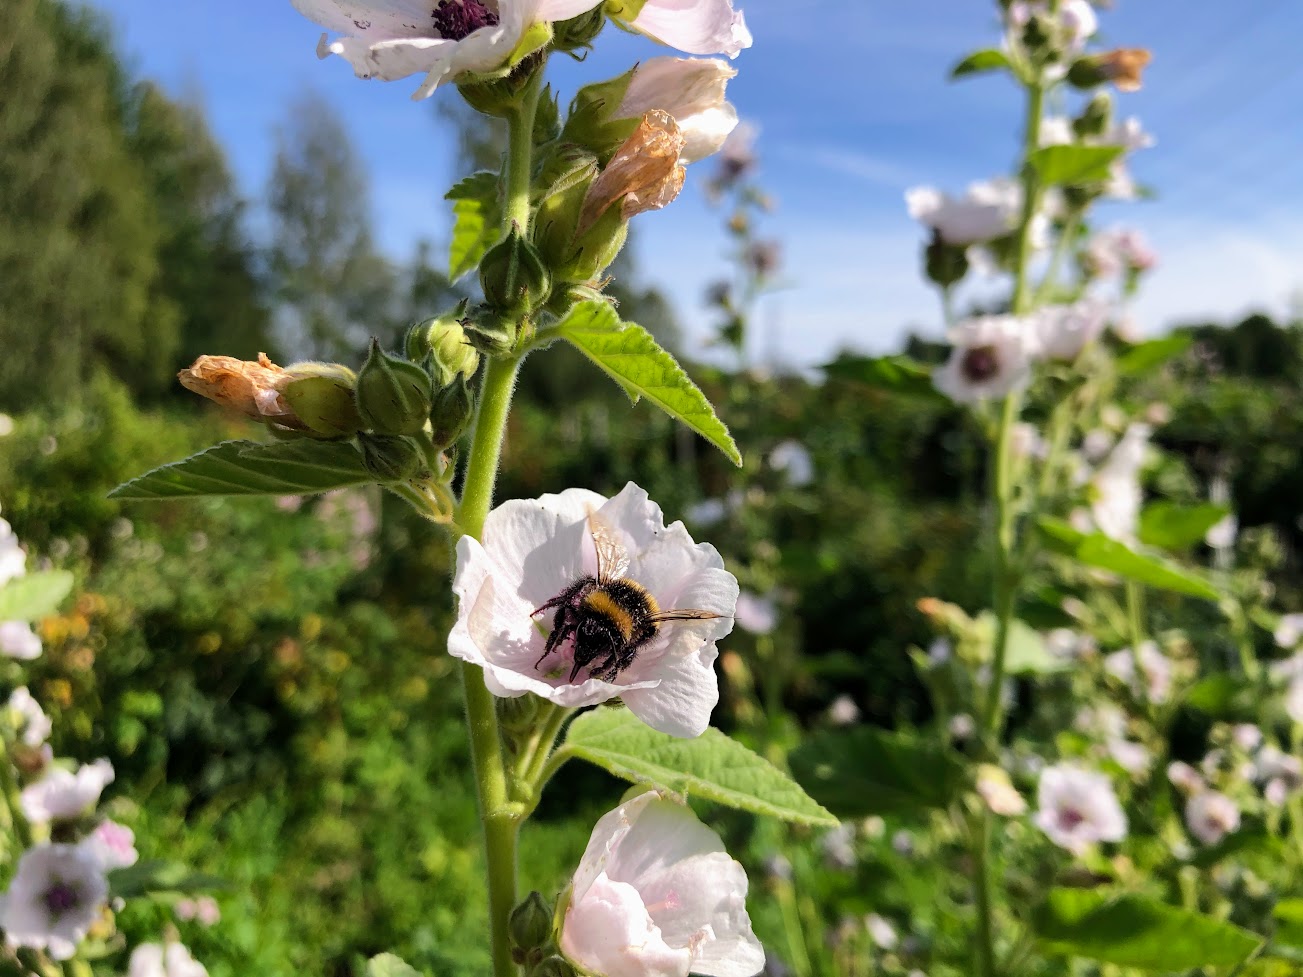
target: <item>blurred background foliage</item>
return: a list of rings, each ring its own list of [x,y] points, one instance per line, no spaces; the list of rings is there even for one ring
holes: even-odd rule
[[[116,813],[136,829],[144,856],[174,856],[228,880],[218,928],[174,920],[167,906],[136,908],[123,924],[150,938],[170,918],[213,974],[356,974],[365,955],[391,949],[440,976],[483,972],[480,848],[455,671],[439,647],[449,616],[447,542],[395,502],[364,491],[321,498],[122,506],[105,498],[119,481],[249,428],[181,396],[172,374],[200,353],[350,359],[372,333],[394,345],[404,326],[446,307],[462,293],[441,273],[442,245],[425,241],[404,264],[378,252],[369,225],[366,176],[330,108],[310,93],[288,111],[271,182],[260,201],[243,199],[197,105],[178,102],[125,69],[102,23],[80,9],[50,0],[8,0],[0,72],[0,406],[14,421],[0,441],[0,504],[36,559],[76,570],[79,598],[41,628],[47,651],[33,671],[34,692],[58,711],[56,753],[112,760],[118,772]],[[930,593],[977,610],[988,592],[980,504],[984,466],[960,412],[943,400],[894,398],[844,380],[692,367],[748,454],[742,473],[648,406],[630,409],[619,391],[565,349],[528,362],[509,436],[502,497],[530,496],[571,484],[611,493],[631,479],[725,553],[747,589],[777,596],[784,620],[767,649],[740,630],[725,645],[723,723],[755,727],[729,689],[756,680],[748,663],[779,648],[781,679],[764,697],[776,732],[817,723],[835,694],[851,694],[870,723],[925,719],[906,649],[931,637],[915,601]],[[1282,542],[1276,599],[1283,610],[1303,610],[1303,528],[1298,517],[1303,458],[1303,326],[1252,316],[1237,324],[1190,324],[1188,351],[1121,394],[1132,403],[1164,402],[1172,409],[1155,440],[1184,460],[1183,476],[1199,495],[1217,478],[1227,481],[1243,528],[1265,527]],[[555,891],[583,849],[591,824],[620,790],[590,770],[568,770],[524,838],[524,884]],[[666,298],[638,284],[636,243],[614,269],[622,311],[674,347],[680,335]],[[495,165],[498,141],[446,106],[434,124],[457,125],[467,165]],[[877,893],[930,884],[884,839]],[[794,438],[809,451],[816,476],[806,483],[771,463],[774,447]],[[758,864],[774,842],[740,817],[718,821]],[[755,910],[762,935],[783,923],[764,899]],[[937,347],[914,339],[911,354],[935,361]]]

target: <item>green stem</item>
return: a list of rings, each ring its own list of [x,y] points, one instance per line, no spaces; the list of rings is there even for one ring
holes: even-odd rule
[[[812,965],[804,935],[794,885],[791,880],[781,879],[776,881],[776,894],[783,922],[784,933],[788,947],[790,964],[797,977],[812,977]]]
[[[533,131],[544,73],[543,67],[539,65],[530,81],[517,111],[508,115],[508,147],[504,180],[504,230],[509,231],[513,224],[524,234],[528,232],[530,221],[530,193],[533,162]]]
[[[991,814],[983,808],[977,829],[973,848],[977,921],[977,946],[976,973],[981,977],[995,977],[996,972],[995,953],[995,941],[993,927],[993,893],[994,883],[989,863],[990,853]]]
[[[1034,218],[1039,207],[1042,188],[1035,170],[1027,163],[1027,158],[1039,147],[1045,92],[1044,86],[1038,81],[1029,86],[1029,97],[1024,139],[1024,157],[1022,179],[1024,195],[1018,242],[1016,277],[1011,311],[1018,316],[1030,312],[1031,302],[1029,263]]]
[[[1072,211],[1061,233],[1055,243],[1047,269],[1035,293],[1034,302],[1039,305],[1047,301],[1053,293],[1060,270],[1072,243],[1075,239],[1081,222],[1081,212]]]
[[[20,800],[20,790],[14,774],[11,745],[6,743],[6,754],[0,761],[0,791],[7,809],[9,824],[17,847],[24,851],[32,846],[32,836],[30,827],[23,813]]]
[[[565,723],[572,714],[572,710],[552,705],[552,710],[541,723],[538,733],[538,738],[533,750],[522,765],[519,779],[536,800],[544,784],[539,781],[551,758],[553,747]]]
[[[1131,655],[1134,672],[1134,691],[1138,698],[1144,713],[1150,719],[1151,704],[1149,700],[1147,680],[1143,665],[1141,647],[1145,640],[1145,632],[1143,624],[1143,592],[1140,585],[1134,581],[1127,581],[1125,587],[1127,618],[1131,647]]]
[[[1020,575],[1015,561],[1016,539],[1016,519],[1012,465],[1012,433],[1021,407],[1021,396],[1014,392],[1004,400],[997,440],[992,483],[996,506],[993,587],[993,609],[996,616],[996,631],[993,648],[993,657],[984,707],[980,717],[981,740],[992,758],[996,752],[1001,724],[1001,694],[1013,617]]]

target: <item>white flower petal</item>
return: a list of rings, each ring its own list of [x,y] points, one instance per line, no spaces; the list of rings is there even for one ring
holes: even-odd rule
[[[692,961],[692,953],[686,946],[673,948],[668,945],[647,911],[637,890],[631,885],[612,881],[603,874],[596,878],[583,899],[572,903],[567,913],[561,939],[561,948],[568,958],[586,970],[604,977],[687,977]]]
[[[734,57],[753,43],[742,12],[734,12],[731,0],[648,0],[630,26],[661,42],[686,53],[702,55],[723,54]]]
[[[545,603],[580,576],[596,573],[596,561],[587,524],[588,514],[610,504],[599,494],[583,489],[568,489],[562,493],[545,495],[533,500],[513,500],[502,503],[487,516],[483,536],[484,548],[496,567],[520,582],[516,592],[533,610]]]

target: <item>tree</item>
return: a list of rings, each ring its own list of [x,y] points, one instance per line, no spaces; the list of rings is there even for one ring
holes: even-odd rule
[[[363,166],[339,117],[321,96],[307,92],[292,105],[278,137],[278,149],[268,194],[273,226],[270,266],[280,307],[280,326],[290,353],[352,362],[368,336],[381,331],[392,318],[394,271],[375,250],[370,225],[368,189]]]

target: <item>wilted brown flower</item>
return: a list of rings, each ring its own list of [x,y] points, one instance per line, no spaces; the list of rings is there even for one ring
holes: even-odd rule
[[[235,410],[253,419],[269,421],[293,430],[307,430],[305,426],[280,393],[290,377],[286,370],[271,362],[265,353],[260,353],[257,363],[224,356],[200,356],[193,365],[178,374],[178,379],[185,388],[224,407]]]
[[[1088,89],[1096,85],[1107,82],[1113,83],[1119,91],[1128,92],[1138,91],[1142,86],[1142,72],[1152,59],[1151,51],[1138,48],[1123,48],[1097,55],[1082,58],[1075,62],[1069,72],[1069,80],[1078,87]]]
[[[627,220],[642,212],[663,208],[676,198],[684,185],[686,170],[679,162],[686,142],[679,125],[669,113],[657,109],[646,113],[634,133],[617,151],[607,166],[588,188],[582,207],[577,234],[583,235],[615,202],[620,202],[622,219]]]

